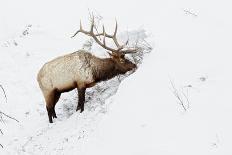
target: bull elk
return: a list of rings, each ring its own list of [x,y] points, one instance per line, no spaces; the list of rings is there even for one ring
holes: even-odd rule
[[[80,113],[84,111],[85,94],[86,88],[93,87],[96,83],[110,79],[120,74],[124,74],[129,71],[133,70],[138,66],[125,58],[125,54],[133,53],[138,50],[135,48],[126,48],[128,41],[123,45],[120,45],[116,38],[117,30],[117,21],[116,23],[115,32],[111,35],[106,33],[104,26],[102,33],[98,33],[98,32],[94,24],[94,18],[92,18],[91,24],[90,31],[87,31],[82,28],[82,25],[80,21],[80,28],[72,37],[79,33],[82,33],[93,38],[96,42],[98,44],[106,50],[110,57],[108,58],[101,58],[97,57],[86,51],[82,50],[77,51],[54,59],[50,61],[43,65],[39,72],[37,76],[37,80],[44,96],[46,103],[46,107],[50,124],[53,123],[53,118],[57,118],[55,110],[55,106],[58,101],[60,97],[61,93],[67,92],[77,88],[78,92],[78,103],[76,111],[80,110]],[[116,49],[106,46],[106,38],[112,39],[115,45]]]

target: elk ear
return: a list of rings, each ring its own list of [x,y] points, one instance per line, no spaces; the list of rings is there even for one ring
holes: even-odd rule
[[[121,54],[120,57],[121,58],[125,58],[125,54]]]
[[[107,53],[111,56],[109,57],[113,57],[113,54],[107,51]]]
[[[110,57],[114,58],[118,58],[119,57],[116,53],[112,52],[111,54],[111,52],[107,52],[110,56]]]

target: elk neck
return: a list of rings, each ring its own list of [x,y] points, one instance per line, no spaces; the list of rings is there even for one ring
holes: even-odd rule
[[[98,63],[93,69],[93,75],[95,82],[98,82],[107,80],[112,78],[120,74],[121,73],[117,70],[115,65],[116,65],[114,61],[110,58],[104,58],[106,59],[101,59]]]

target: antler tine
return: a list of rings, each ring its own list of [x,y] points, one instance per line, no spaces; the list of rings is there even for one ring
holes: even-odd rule
[[[91,26],[90,33],[92,33],[93,35],[94,23],[94,16],[92,17]]]
[[[105,39],[106,33],[104,29],[104,33],[103,31],[104,35],[103,33],[104,37],[103,40],[104,38],[103,43],[96,37],[99,35],[95,34],[94,33],[94,29],[93,31],[94,27],[94,16],[92,16],[91,30],[90,30],[89,34],[92,38],[93,36],[93,38],[99,45],[108,50],[112,52],[116,52],[116,50],[112,48],[106,46],[105,43]]]
[[[103,24],[103,43],[105,46],[105,40],[106,34],[105,29]]]
[[[96,37],[100,35],[96,34],[94,34],[94,25],[95,19],[94,21],[94,16],[92,16],[92,20],[90,33],[89,31],[87,35],[88,35],[92,37],[93,37],[93,38],[99,45],[107,50],[111,51],[112,52],[116,52],[118,51],[114,49],[106,46],[105,41],[106,34],[104,26],[103,29],[104,30],[103,33],[104,38],[103,43]],[[82,32],[84,33],[83,30]]]
[[[122,48],[122,47],[118,42],[116,37],[117,33],[118,26],[117,25],[117,19],[116,21],[115,30],[113,34],[114,35],[110,35],[105,32],[105,37],[113,39],[114,42],[118,49],[116,50],[119,51],[124,48]],[[104,37],[104,32],[102,33],[96,34],[96,36],[102,36],[103,35]]]
[[[115,26],[115,30],[113,35],[112,38],[115,44],[118,48],[118,50],[121,50],[122,49],[122,45],[121,47],[118,42],[116,37],[117,33],[118,26],[117,25],[117,20],[115,20],[116,25]]]
[[[136,49],[137,46],[134,47],[136,48],[127,48],[127,49],[120,51],[124,54],[127,54],[136,53],[138,49],[137,47]],[[128,45],[129,43],[129,37],[124,45],[123,44],[124,47]]]
[[[80,30],[82,30],[82,24],[80,19]]]
[[[94,34],[94,27],[95,21],[94,16],[91,16],[91,24],[90,31],[87,31],[82,28],[82,24],[80,20],[80,29],[71,37],[73,37],[80,32],[92,37],[97,43],[98,44],[105,49],[112,52],[116,54],[120,52],[120,53],[125,54],[132,53],[136,52],[137,49],[127,49],[123,50],[128,43],[130,41],[127,41],[124,45],[120,45],[117,40],[117,31],[118,27],[117,22],[116,20],[115,30],[113,34],[114,35],[110,35],[106,33],[104,25],[103,26],[103,32],[101,33]],[[109,48],[111,47],[106,46],[106,37],[112,39],[117,47],[117,49]],[[97,36],[103,36],[103,43],[99,40]],[[96,30],[97,32],[97,29]]]
[[[133,48],[135,49],[130,49],[122,50],[121,53],[123,54],[127,54],[136,53],[138,49],[139,48]]]
[[[138,50],[138,48],[136,48],[138,46],[135,46],[135,48],[128,48],[120,51],[122,52],[120,53],[127,54],[136,53]],[[129,37],[123,46],[124,49],[129,43]]]
[[[116,23],[115,28],[115,30],[113,36],[116,37],[118,25],[117,27],[117,20],[115,20],[115,25]]]
[[[88,31],[83,30],[81,20],[80,21],[80,27],[78,31],[70,38],[72,38],[78,34],[80,32],[81,32],[87,35],[90,35]]]

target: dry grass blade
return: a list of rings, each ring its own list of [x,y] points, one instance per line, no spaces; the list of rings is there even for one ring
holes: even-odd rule
[[[4,113],[5,112],[0,111],[0,115],[3,115],[11,119],[17,121],[15,122],[19,122],[17,119]]]
[[[183,107],[184,111],[187,111],[187,109],[185,105],[184,101],[181,95],[178,91],[173,82],[173,81],[170,80],[171,85],[173,90],[172,91],[174,95],[177,99],[178,100],[180,105]]]
[[[6,93],[2,85],[0,85],[0,87],[2,90],[3,91],[6,102],[7,102],[7,98]]]

